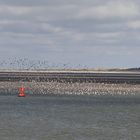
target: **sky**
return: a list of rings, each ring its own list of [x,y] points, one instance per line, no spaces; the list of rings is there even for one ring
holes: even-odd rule
[[[98,68],[119,68],[140,67],[139,63],[140,59],[140,0],[0,0],[0,62],[4,61],[5,62],[10,60],[13,63],[17,59],[25,59],[31,62],[35,61],[46,62],[61,66],[64,64],[69,67]]]

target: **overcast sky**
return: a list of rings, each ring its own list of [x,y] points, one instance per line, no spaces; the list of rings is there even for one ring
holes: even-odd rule
[[[12,60],[16,58],[26,58],[32,60],[45,60],[50,63],[61,64],[67,64],[76,66],[80,65],[92,68],[113,67],[119,67],[123,68],[128,67],[140,67],[140,1],[138,0],[68,0],[0,0],[0,57],[1,61],[5,59],[6,60]]]

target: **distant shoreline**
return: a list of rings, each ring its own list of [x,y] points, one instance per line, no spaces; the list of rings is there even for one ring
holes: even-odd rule
[[[67,68],[52,69],[54,68],[50,69],[51,68],[45,69],[4,69],[0,68],[0,71],[85,71],[90,72],[88,71],[95,72],[134,72],[132,71],[136,72],[140,72],[140,68],[112,68],[108,69],[100,68],[94,68],[96,69],[92,68],[94,69],[88,68],[90,69],[86,68],[79,68],[81,69],[77,68],[68,69],[70,68],[67,69]]]

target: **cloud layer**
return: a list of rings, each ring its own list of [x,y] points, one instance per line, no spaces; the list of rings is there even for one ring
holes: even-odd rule
[[[81,0],[77,1],[73,0],[69,1],[63,0],[23,0],[25,1],[17,0],[0,0],[0,58],[3,59],[18,57],[23,57],[35,60],[46,60],[50,62],[61,63],[69,63],[73,65],[85,65],[89,67],[139,67],[140,43],[140,2],[137,0],[130,1],[126,0],[122,0],[118,1],[112,0],[107,1],[105,0]]]

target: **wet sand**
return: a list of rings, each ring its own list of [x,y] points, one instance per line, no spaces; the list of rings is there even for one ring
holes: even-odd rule
[[[49,82],[53,81],[62,82],[73,82],[73,83],[77,82],[81,83],[83,82],[102,83],[112,83],[118,84],[122,83],[135,84],[140,84],[140,72],[134,72],[122,71],[118,72],[114,71],[108,72],[110,71],[69,71],[47,71],[23,71],[19,70],[15,71],[7,71],[3,70],[5,71],[0,71],[0,81],[2,82],[8,81],[13,82],[24,81],[28,81],[33,82],[31,81],[44,82]]]

